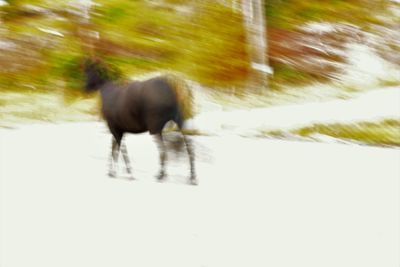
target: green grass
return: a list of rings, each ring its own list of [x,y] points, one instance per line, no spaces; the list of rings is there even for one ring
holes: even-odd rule
[[[400,79],[380,79],[379,82],[380,85],[385,87],[400,86]]]
[[[316,134],[321,134],[344,140],[360,142],[365,144],[374,145],[379,145],[400,146],[400,120],[394,119],[388,119],[377,122],[365,122],[346,124],[337,123],[329,124],[315,124],[311,126],[290,131],[289,134],[312,138]],[[267,135],[277,137],[282,137],[286,134],[281,131],[271,131],[266,133]]]

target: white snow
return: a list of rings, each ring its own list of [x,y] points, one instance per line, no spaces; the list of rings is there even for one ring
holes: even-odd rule
[[[54,29],[49,29],[38,27],[39,30],[43,32],[58,36],[63,37],[64,37],[64,35],[58,31]]]
[[[252,62],[251,64],[252,68],[253,68],[262,72],[269,74],[273,74],[273,69],[269,66],[265,64],[255,63],[257,62]]]
[[[0,49],[9,50],[15,49],[16,46],[15,43],[14,43],[10,41],[0,40]],[[1,3],[0,1],[0,5],[1,7]]]
[[[322,33],[323,32],[330,32],[335,31],[335,29],[336,25],[332,23],[322,22],[313,22],[309,23],[305,24],[307,25],[303,25],[299,28],[304,29],[310,32]]]
[[[244,110],[226,111],[217,110],[217,111],[204,112],[188,122],[188,128],[194,128],[206,134],[224,134],[228,133],[250,135],[259,133],[260,130],[283,130],[301,127],[316,123],[323,123],[372,121],[391,118],[400,119],[400,87],[393,87],[384,89],[370,91],[362,94],[355,98],[346,100],[334,100],[326,102],[301,104]]]
[[[345,67],[344,74],[339,78],[344,81],[349,85],[365,87],[373,87],[379,85],[379,80],[395,80],[400,81],[400,68],[397,66],[388,62],[375,53],[371,48],[366,45],[362,44],[351,43],[347,45],[347,55],[348,63]]]
[[[394,267],[399,265],[399,200],[400,150],[345,145],[279,141],[243,138],[235,136],[209,137],[195,137],[199,187],[186,185],[187,161],[185,157],[175,159],[170,155],[169,179],[164,183],[156,183],[154,177],[158,169],[158,157],[156,146],[148,135],[132,135],[127,137],[127,145],[133,164],[133,171],[137,180],[130,182],[123,178],[111,179],[106,176],[107,162],[110,145],[110,137],[103,123],[52,124],[26,125],[15,130],[0,129],[0,178],[1,182],[0,229],[0,265],[6,267],[45,267],[178,266],[239,266],[338,266],[377,266]]]

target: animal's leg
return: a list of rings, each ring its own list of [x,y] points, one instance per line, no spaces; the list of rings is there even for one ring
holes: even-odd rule
[[[132,179],[133,179],[132,172],[131,174],[131,169],[129,157],[127,151],[126,144],[127,143],[123,142],[122,141],[121,150],[123,156],[123,160],[124,158],[127,173],[129,174]]]
[[[160,162],[161,166],[159,174],[157,177],[159,181],[163,180],[165,177],[165,171],[166,153],[166,149],[163,138],[161,133],[160,133],[156,135],[156,139],[155,137],[157,143],[160,155]]]
[[[112,145],[110,157],[109,171],[108,175],[111,177],[115,177],[116,175],[116,165],[118,158],[119,146],[117,143],[116,139],[113,136],[112,138]]]
[[[123,134],[121,132],[117,131],[113,128],[109,127],[111,132],[113,136],[112,142],[111,161],[112,162],[110,166],[109,175],[111,177],[115,177],[116,175],[116,167],[118,160],[119,152],[122,138]]]
[[[195,155],[193,150],[192,141],[182,132],[183,139],[186,147],[189,158],[190,166],[190,183],[194,185],[197,185],[198,182],[197,182],[195,170],[195,164],[194,166],[195,160]]]

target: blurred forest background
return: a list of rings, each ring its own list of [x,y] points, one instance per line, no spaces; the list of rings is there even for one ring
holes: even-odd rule
[[[82,80],[81,59],[88,55],[99,56],[120,68],[127,77],[136,77],[150,72],[164,70],[181,73],[189,79],[213,90],[223,91],[228,88],[239,94],[251,94],[258,90],[248,84],[249,77],[254,70],[249,59],[250,49],[240,1],[234,0],[215,1],[207,0],[198,1],[194,0],[88,0],[0,0],[0,120],[15,119],[22,117],[45,120],[64,119],[70,120],[81,119],[83,114],[96,114],[97,110],[93,109],[93,98],[81,94]],[[399,2],[384,0],[302,0],[264,0],[263,5],[266,23],[266,61],[274,74],[263,73],[268,79],[268,91],[280,92],[287,86],[305,86],[318,82],[336,82],[347,59],[345,52],[349,43],[365,44],[381,57],[395,66],[400,68],[400,29]],[[383,85],[398,85],[398,80],[382,80]],[[61,105],[71,109],[56,112]],[[339,86],[350,87],[342,82]]]

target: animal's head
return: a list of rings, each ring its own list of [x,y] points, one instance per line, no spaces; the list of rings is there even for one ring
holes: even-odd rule
[[[85,89],[88,92],[94,91],[99,89],[103,84],[107,82],[106,77],[104,73],[106,69],[103,65],[105,64],[98,59],[92,58],[88,58],[84,61],[83,66],[83,70],[86,78]]]
[[[105,63],[101,60],[96,58],[87,58],[84,62],[83,67],[86,79],[85,90],[89,92],[97,90],[107,82],[116,80],[120,78],[120,74],[119,70]]]

